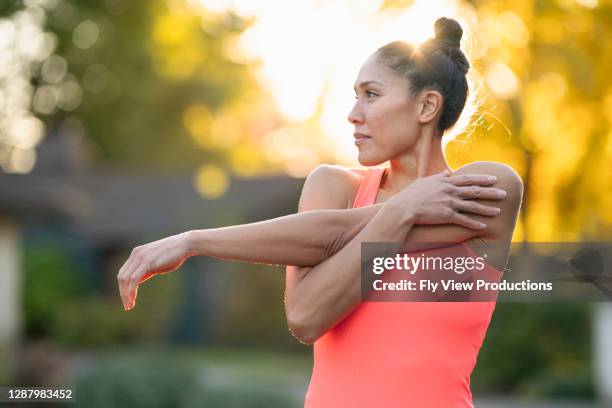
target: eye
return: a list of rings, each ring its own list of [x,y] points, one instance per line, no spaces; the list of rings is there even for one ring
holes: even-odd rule
[[[368,99],[369,99],[374,96],[378,96],[379,95],[374,92],[370,91],[365,91],[366,94]],[[358,99],[358,95],[356,93],[355,98],[356,99]]]

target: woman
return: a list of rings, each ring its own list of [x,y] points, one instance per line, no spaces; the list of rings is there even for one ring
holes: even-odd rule
[[[288,326],[301,342],[315,345],[313,374],[306,397],[306,407],[472,407],[469,380],[495,304],[491,302],[361,302],[361,242],[422,242],[459,243],[470,255],[483,255],[472,247],[476,242],[505,242],[489,253],[487,268],[495,274],[504,268],[524,189],[519,176],[509,167],[495,162],[476,162],[451,172],[442,152],[441,136],[456,123],[464,107],[468,93],[467,72],[470,66],[459,45],[463,30],[455,20],[440,17],[435,24],[436,37],[417,48],[397,41],[378,49],[361,67],[355,86],[357,100],[347,119],[356,127],[354,135],[361,164],[369,168],[390,161],[388,168],[349,169],[328,165],[318,166],[306,179],[299,205],[299,213],[258,223],[215,229],[190,231],[136,248],[117,275],[125,309],[133,308],[139,284],[157,274],[175,270],[191,255],[205,255],[226,259],[287,265],[285,304]]]

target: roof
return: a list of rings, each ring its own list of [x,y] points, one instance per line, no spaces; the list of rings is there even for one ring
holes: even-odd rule
[[[246,179],[232,178],[228,189],[222,197],[212,200],[199,196],[193,184],[193,173],[189,171],[166,172],[154,169],[137,171],[114,168],[89,169],[82,145],[76,149],[59,138],[50,136],[38,148],[39,159],[34,170],[26,175],[0,173],[0,215],[24,222],[60,222],[76,232],[100,241],[128,240],[141,239],[145,236],[155,237],[182,232],[191,229],[217,227],[261,220],[285,215],[296,211],[300,193],[304,180],[282,176]]]

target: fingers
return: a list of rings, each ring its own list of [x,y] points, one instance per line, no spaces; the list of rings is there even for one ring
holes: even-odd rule
[[[128,303],[127,300],[127,291],[128,279],[131,272],[132,266],[134,262],[134,257],[130,256],[124,264],[120,270],[117,277],[121,300],[125,309]]]
[[[501,208],[491,206],[483,205],[474,201],[456,200],[454,203],[454,209],[461,212],[475,214],[475,215],[490,216],[490,217],[499,215],[501,212]]]
[[[429,176],[429,177],[438,178],[446,178],[450,177],[450,171],[448,170],[443,170],[442,172],[436,173]]]
[[[121,300],[125,310],[131,310],[134,306],[135,295],[140,277],[144,273],[143,269],[145,264],[136,250],[135,249],[120,270],[117,276]]]
[[[474,185],[485,186],[489,186],[493,184],[497,181],[497,177],[488,175],[468,174],[463,175],[458,175],[449,177],[445,180],[456,186],[469,186]]]
[[[127,310],[133,309],[135,305],[135,301],[141,276],[146,272],[147,268],[145,263],[141,263],[131,275],[128,280],[126,295],[127,303]]]
[[[468,228],[480,231],[486,228],[486,224],[482,223],[471,218],[463,214],[455,212],[451,217],[450,222],[453,224],[461,225]]]
[[[132,300],[130,306],[129,305],[129,310],[131,310],[135,307],[135,303],[138,291],[139,286],[137,285],[134,289],[132,296]]]
[[[464,199],[479,199],[496,200],[504,198],[506,195],[506,191],[498,188],[488,187],[483,187],[476,185],[470,186],[463,186],[455,187],[457,195],[457,197]]]

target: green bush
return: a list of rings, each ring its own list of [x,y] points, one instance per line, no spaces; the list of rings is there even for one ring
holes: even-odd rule
[[[233,383],[214,386],[207,384],[207,380],[201,369],[177,359],[156,355],[110,360],[102,360],[91,369],[76,379],[76,406],[91,408],[135,407],[152,408],[166,408],[170,407],[183,408],[201,407],[252,408],[296,407],[300,405],[282,390],[264,390]]]
[[[591,325],[589,305],[577,303],[545,303],[537,304],[515,303],[498,303],[495,311],[472,377],[472,387],[475,392],[528,394],[535,397],[560,398],[595,398],[594,386],[590,375],[592,358]]]
[[[60,308],[68,300],[74,300],[83,297],[86,285],[82,275],[66,251],[60,246],[49,241],[26,246],[24,257],[25,284],[24,293],[24,302],[26,329],[28,334],[37,337],[43,337],[49,334],[51,325]]]
[[[243,389],[236,387],[230,387],[222,389],[206,389],[198,398],[194,398],[188,407],[202,407],[206,408],[211,407],[244,408],[288,408],[301,406],[295,400],[285,395],[268,390],[259,390],[255,389],[251,390]]]
[[[60,345],[70,347],[104,347],[127,342],[163,342],[167,336],[170,329],[176,306],[180,299],[177,294],[180,282],[176,279],[168,279],[165,275],[148,280],[140,287],[136,307],[128,313],[123,309],[118,291],[114,296],[103,296],[99,294],[90,294],[86,297],[72,301],[67,300],[58,307],[49,327],[50,340]]]
[[[177,303],[181,300],[179,295],[181,280],[178,274],[155,277],[139,287],[139,294],[136,308],[128,313],[123,310],[118,289],[110,295],[104,295],[85,278],[86,274],[76,263],[65,248],[49,240],[45,239],[26,246],[25,257],[25,280],[24,297],[26,332],[29,338],[43,338],[63,347],[102,347],[132,340],[160,341],[166,338],[175,313]]]
[[[56,313],[49,325],[49,337],[54,343],[66,347],[91,347],[108,346],[116,344],[119,340],[129,338],[129,331],[119,315],[121,310],[118,305],[99,295],[91,295],[85,298],[74,300],[67,300],[59,305],[56,309]]]

